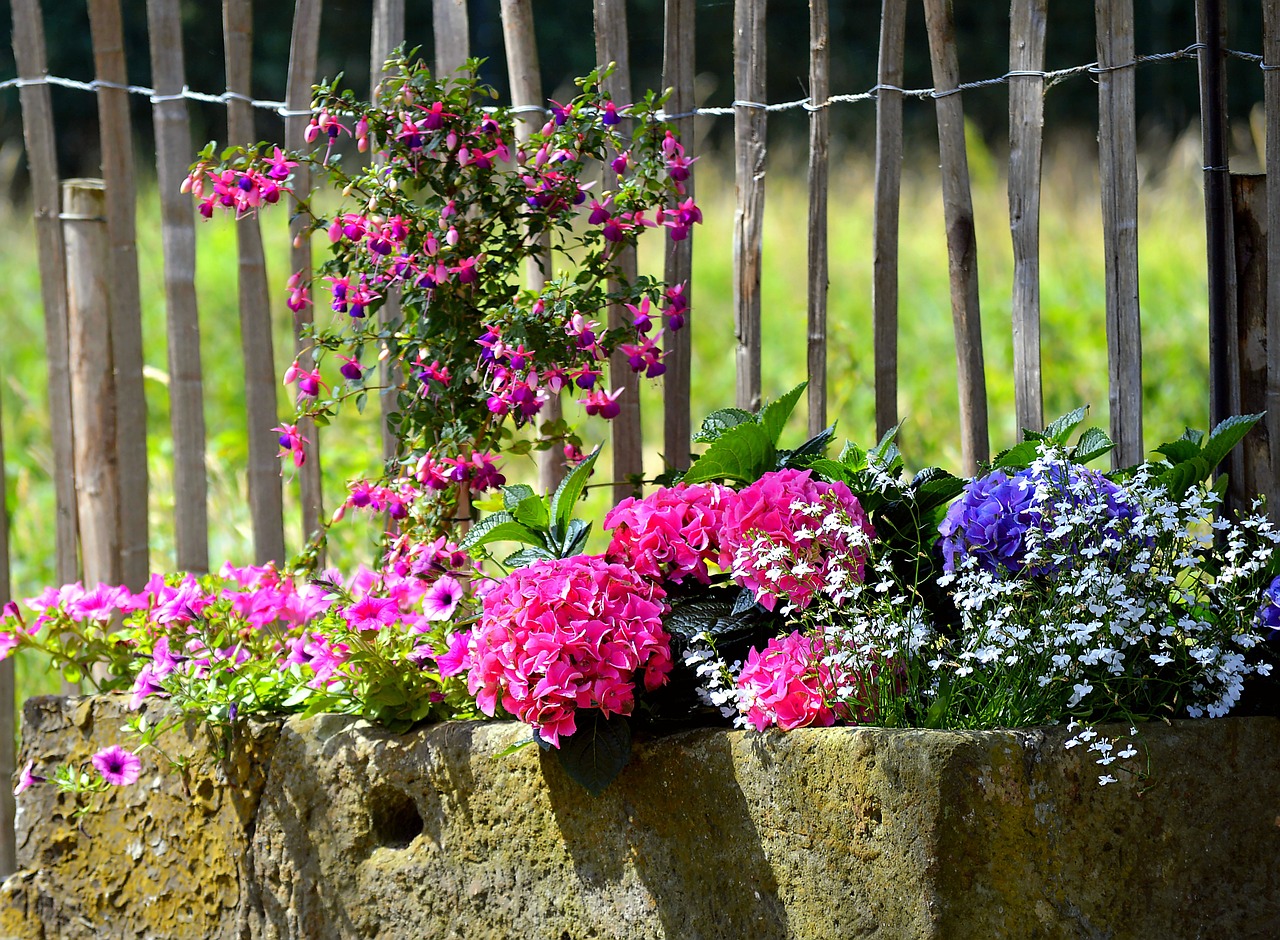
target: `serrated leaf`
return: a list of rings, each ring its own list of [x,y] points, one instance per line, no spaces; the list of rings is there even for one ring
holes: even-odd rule
[[[718,439],[725,430],[743,423],[754,423],[756,419],[752,413],[738,408],[725,408],[713,412],[705,417],[699,431],[693,436],[693,441],[697,443],[710,443]]]
[[[1258,414],[1232,416],[1218,424],[1204,441],[1202,447],[1202,456],[1210,468],[1210,472],[1228,456],[1233,448],[1238,444],[1261,419],[1264,415]]]
[[[731,612],[731,615],[736,617],[756,609],[758,603],[755,593],[748,588],[744,587],[735,598]]]
[[[846,441],[838,458],[839,462],[852,470],[857,471],[866,469],[868,465],[867,460],[867,452],[852,441]]]
[[[1200,447],[1199,443],[1188,440],[1184,437],[1177,440],[1165,443],[1156,448],[1156,452],[1165,456],[1171,463],[1175,464],[1192,459],[1200,453]]]
[[[503,508],[509,511],[514,511],[523,500],[536,495],[532,487],[525,484],[508,484],[501,488],[503,504]]]
[[[763,427],[754,423],[738,425],[729,429],[704,452],[691,466],[684,477],[686,483],[697,483],[720,479],[728,479],[746,483],[752,482],[775,465],[776,450],[767,430]]]
[[[1209,477],[1212,472],[1212,468],[1203,457],[1198,456],[1189,460],[1181,462],[1169,468],[1157,477],[1157,482],[1165,487],[1173,498],[1181,498],[1195,484]]]
[[[496,541],[514,541],[534,545],[542,545],[537,534],[515,520],[511,513],[499,512],[483,518],[473,525],[460,544],[459,548],[468,551]]]
[[[915,494],[917,506],[923,514],[949,502],[963,492],[967,482],[940,468],[930,467],[922,470],[912,479],[911,488]]]
[[[530,546],[519,550],[506,557],[503,561],[504,566],[512,569],[525,567],[539,560],[550,560],[556,557],[552,552],[540,546]]]
[[[1064,446],[1071,434],[1086,418],[1088,406],[1082,406],[1055,420],[1046,427],[1043,433],[1043,438]]]
[[[1096,427],[1091,427],[1082,432],[1075,446],[1073,457],[1075,461],[1081,464],[1085,464],[1111,451],[1116,446],[1106,432]]]
[[[560,738],[557,756],[567,775],[594,796],[598,796],[621,772],[629,762],[631,751],[631,731],[629,719],[621,714],[607,718],[597,709],[579,709],[575,717],[577,729],[573,735]]]
[[[560,484],[552,498],[550,505],[550,519],[552,528],[560,532],[565,531],[577,503],[585,487],[595,462],[602,449],[598,446],[571,471]]]
[[[782,435],[786,423],[808,383],[802,382],[775,400],[764,405],[760,412],[758,420],[760,425],[765,429],[769,436],[770,441],[775,448]]]
[[[834,460],[824,458],[810,462],[807,468],[828,481],[849,483],[856,473],[844,464]]]
[[[547,530],[550,518],[546,501],[541,497],[535,494],[526,497],[520,501],[512,513],[517,521],[534,530]]]
[[[1025,441],[1013,447],[1000,453],[992,464],[993,468],[1024,469],[1039,456],[1039,442]]]

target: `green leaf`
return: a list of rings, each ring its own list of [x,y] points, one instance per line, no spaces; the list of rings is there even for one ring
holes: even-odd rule
[[[501,751],[493,755],[494,759],[498,759],[507,757],[530,745],[535,743],[535,739],[531,736],[509,745]]]
[[[1165,456],[1170,463],[1177,464],[1192,459],[1200,454],[1200,446],[1198,442],[1194,442],[1183,437],[1177,440],[1165,443],[1156,448],[1156,452]]]
[[[517,521],[533,530],[544,530],[548,528],[550,518],[546,501],[538,495],[530,495],[520,501],[514,510],[514,516]]]
[[[774,466],[776,450],[767,430],[758,424],[740,424],[725,431],[691,466],[684,477],[685,483],[697,483],[720,479],[730,479],[749,484]]]
[[[1198,456],[1189,460],[1181,462],[1167,469],[1157,477],[1157,483],[1165,486],[1171,496],[1175,498],[1180,498],[1195,484],[1208,478],[1212,472],[1212,468],[1203,457]]]
[[[838,458],[839,462],[851,470],[858,471],[864,470],[868,467],[867,452],[852,441],[846,441]]]
[[[775,400],[766,404],[761,410],[758,420],[761,426],[767,431],[770,440],[775,448],[780,439],[786,423],[808,383],[804,381]]]
[[[585,487],[595,462],[600,452],[600,447],[597,447],[566,476],[557,489],[550,502],[550,518],[553,529],[562,532],[566,531],[576,505]]]
[[[509,511],[514,511],[522,501],[536,495],[532,487],[525,484],[511,484],[502,486],[503,507]]]
[[[499,512],[480,519],[466,534],[459,547],[465,552],[496,541],[514,541],[534,545],[542,545],[538,535],[523,524],[517,523],[511,513]]]
[[[693,437],[693,442],[704,443],[710,443],[718,439],[725,430],[743,423],[751,423],[755,422],[755,416],[750,412],[736,408],[726,408],[711,413],[703,420],[701,428]]]
[[[557,757],[567,775],[594,796],[598,796],[621,772],[629,761],[631,753],[631,728],[627,716],[617,715],[607,718],[597,709],[579,709],[575,717],[577,729],[574,734],[560,739]]]
[[[552,560],[557,556],[542,546],[530,546],[517,551],[506,557],[503,561],[504,566],[512,569],[525,567],[539,560]]]
[[[833,424],[807,440],[797,448],[789,450],[782,450],[778,452],[778,469],[809,467],[825,453],[827,446],[834,437],[835,425]]]
[[[1013,447],[998,454],[992,465],[993,468],[1024,469],[1038,457],[1040,444],[1035,441],[1025,441]]]
[[[561,557],[569,557],[583,553],[593,523],[580,519],[571,519],[568,524],[561,547]]]
[[[1050,440],[1060,445],[1065,445],[1071,434],[1086,418],[1088,406],[1082,406],[1055,420],[1046,427],[1043,433],[1043,439]]]
[[[834,482],[844,482],[848,484],[857,473],[844,464],[835,460],[824,458],[815,460],[808,464],[808,468],[822,478]]]
[[[1202,456],[1210,468],[1210,473],[1227,457],[1232,450],[1262,418],[1263,413],[1248,415],[1239,415],[1226,419],[1216,426],[1202,445]]]
[[[911,489],[915,493],[917,506],[923,514],[949,502],[963,492],[967,482],[940,468],[930,467],[920,471],[911,482]]]
[[[1111,451],[1116,446],[1106,432],[1096,427],[1090,427],[1081,433],[1073,453],[1073,459],[1080,464],[1085,464]]]

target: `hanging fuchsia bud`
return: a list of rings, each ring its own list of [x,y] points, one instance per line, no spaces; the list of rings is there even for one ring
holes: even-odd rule
[[[297,312],[310,305],[309,286],[303,279],[303,271],[297,271],[288,279],[286,287],[289,293],[287,305],[291,311]]]
[[[368,135],[368,124],[367,117],[362,116],[357,122],[355,128],[355,134],[357,141],[357,147],[360,153],[366,152],[369,146]]]

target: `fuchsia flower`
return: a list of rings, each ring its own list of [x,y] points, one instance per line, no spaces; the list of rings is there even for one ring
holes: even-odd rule
[[[794,632],[785,637],[770,639],[763,653],[751,648],[747,661],[737,679],[748,720],[760,732],[773,725],[787,731],[810,726],[831,726],[839,719],[849,718],[847,707],[828,704],[846,678],[836,673],[823,659],[824,647],[820,639]]]
[[[278,434],[278,440],[282,451],[280,456],[291,455],[295,467],[301,467],[306,461],[305,447],[310,441],[301,435],[296,425],[285,423],[271,429]]]
[[[605,516],[603,527],[613,533],[605,556],[609,561],[623,564],[643,577],[656,581],[669,580],[679,584],[688,575],[703,583],[711,581],[708,565],[717,563],[721,555],[720,532],[723,525],[724,507],[735,495],[732,490],[714,483],[688,485],[682,484],[658,490],[641,500],[630,498],[623,500]]]
[[[593,390],[586,398],[578,400],[588,415],[598,415],[607,420],[617,417],[621,410],[617,400],[624,390],[619,388],[612,391],[607,392],[602,389]]]
[[[482,619],[472,628],[467,656],[468,686],[482,711],[493,716],[498,706],[533,726],[552,747],[576,730],[575,715],[578,708],[599,708],[606,716],[632,713],[637,676],[649,691],[664,685],[672,666],[669,638],[662,626],[665,591],[622,565],[609,563],[602,556],[576,556],[566,559],[544,560],[514,571],[485,594]]]
[[[137,755],[117,745],[113,745],[97,752],[91,758],[92,764],[107,783],[116,786],[126,786],[135,783],[140,776],[141,762]]]

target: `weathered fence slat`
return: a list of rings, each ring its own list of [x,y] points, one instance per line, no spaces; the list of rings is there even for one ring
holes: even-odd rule
[[[734,291],[737,379],[737,407],[755,411],[762,403],[761,374],[761,290],[766,147],[766,113],[762,106],[766,97],[766,0],[734,0],[735,174]]]
[[[1231,192],[1227,151],[1228,129],[1225,65],[1226,33],[1226,12],[1220,0],[1196,0],[1197,40],[1203,46],[1198,54],[1202,136],[1208,284],[1210,391],[1209,413],[1211,427],[1240,411],[1239,363],[1234,353],[1237,337],[1234,250],[1232,245]],[[1232,454],[1229,471],[1234,477],[1239,454],[1238,450]]]
[[[1269,493],[1269,510],[1273,519],[1280,518],[1280,423],[1280,10],[1275,3],[1263,3],[1263,56],[1268,68],[1264,73],[1264,103],[1266,119],[1265,161],[1266,176],[1274,183],[1266,188],[1267,269],[1268,273],[1266,293],[1267,324],[1266,333],[1266,424],[1268,432],[1271,489]]]
[[[634,486],[627,478],[643,476],[643,447],[639,390],[639,374],[632,372],[626,355],[619,350],[610,356],[610,384],[623,390],[619,399],[620,413],[612,422],[613,469],[615,484],[613,492],[615,502],[633,494]],[[602,65],[615,63],[614,73],[603,83],[603,88],[620,106],[632,103],[632,95],[625,0],[594,0],[594,22],[597,61]],[[617,259],[623,278],[633,283],[638,273],[635,249],[624,249]],[[613,305],[609,311],[609,329],[628,327],[630,320],[623,305]]]
[[[873,245],[873,325],[875,372],[875,403],[877,438],[881,437],[898,423],[897,399],[898,385],[898,274],[900,194],[903,153],[902,100],[901,87],[903,78],[907,0],[883,0],[877,79]]]
[[[16,773],[16,691],[14,657],[10,656],[0,662],[0,784],[0,822],[0,877],[4,877],[16,871],[15,806],[13,792],[7,784]],[[0,420],[0,606],[12,600],[11,593],[8,513],[2,425]]]
[[[692,305],[686,312],[685,326],[679,331],[667,330],[665,335],[664,414],[664,457],[669,466],[685,470],[690,464],[691,435]],[[666,106],[668,113],[683,115],[695,108],[695,60],[696,10],[694,0],[665,0],[664,20],[663,87],[673,90]],[[685,300],[691,304],[693,235],[692,230],[682,242],[667,239],[664,278],[669,285],[684,285]],[[673,123],[683,145],[692,152],[696,144],[694,117],[678,117]],[[692,175],[685,185],[686,197],[694,197],[694,179]]]
[[[51,101],[48,85],[36,83],[23,85],[19,89],[28,166],[30,170],[34,219],[44,315],[49,405],[55,491],[56,578],[62,583],[74,582],[78,576],[76,497],[75,490],[66,293],[65,251],[59,214],[60,196]],[[41,79],[48,74],[42,12],[39,0],[12,0],[13,46],[18,75],[24,79]]]
[[[1044,423],[1040,339],[1040,216],[1044,94],[1043,68],[1045,55],[1047,0],[1012,0],[1010,38],[1010,71],[1015,74],[1010,77],[1010,148],[1008,193],[1014,264],[1012,319],[1015,391],[1016,439],[1020,439],[1021,429],[1042,430]]]
[[[1117,442],[1112,454],[1113,467],[1136,464],[1143,459],[1141,360],[1141,333],[1138,276],[1137,207],[1137,157],[1134,70],[1135,50],[1133,0],[1095,0],[1099,97],[1099,150],[1105,265],[1111,437]]]
[[[1260,413],[1266,410],[1267,384],[1268,276],[1266,207],[1268,184],[1264,174],[1230,176],[1234,280],[1238,333],[1230,338],[1230,353],[1238,364],[1238,377],[1235,392],[1240,413]],[[1248,509],[1253,495],[1264,495],[1270,503],[1277,496],[1277,481],[1271,472],[1269,426],[1264,423],[1242,440],[1239,466],[1229,473],[1228,504],[1237,509]]]
[[[192,148],[187,103],[180,95],[185,82],[180,0],[148,0],[147,8],[152,76],[157,95],[153,108],[165,283],[171,433],[173,438],[176,565],[182,570],[200,573],[209,571],[208,544],[206,444],[199,321],[195,281],[195,232],[192,199],[179,190],[191,160]]]
[[[134,168],[128,94],[123,88],[103,87],[97,89],[102,170],[106,188],[106,210],[110,257],[107,273],[116,389],[116,447],[119,466],[119,498],[120,576],[132,590],[140,590],[149,576],[147,429],[143,366],[140,289],[138,276]],[[120,0],[90,0],[88,5],[96,76],[99,80],[119,84],[127,83]]]
[[[119,496],[116,409],[109,294],[110,248],[106,217],[105,185],[99,180],[74,179],[63,182],[63,221],[66,256],[69,346],[78,516],[85,585],[120,583]]]
[[[531,0],[502,0],[501,13],[512,105],[518,108],[544,106]],[[564,457],[560,448],[553,447],[538,454],[539,484],[543,492],[554,492],[565,475]],[[540,259],[531,259],[526,267],[525,284],[530,290],[541,291],[552,263],[548,251]],[[542,125],[545,116],[535,111],[521,111],[516,114],[515,132],[518,141],[525,142]],[[550,397],[544,408],[542,421],[557,422],[563,418],[562,395],[548,391]]]
[[[404,41],[405,21],[405,0],[375,0],[371,36],[370,67],[370,100],[374,98],[384,70],[385,62],[395,48]],[[397,410],[400,379],[388,357],[379,360],[379,383],[382,387],[379,397],[383,416],[382,433],[383,460],[392,461],[397,455],[397,440],[386,418]],[[389,289],[379,312],[379,321],[384,330],[400,320],[399,293],[394,289]]]
[[[246,408],[248,420],[248,489],[254,539],[255,560],[260,563],[285,560],[281,479],[276,434],[271,430],[279,422],[269,292],[258,217],[252,214],[237,221],[240,323],[246,378]],[[223,17],[227,86],[229,92],[248,98],[251,92],[252,40],[252,0],[223,0]],[[227,103],[229,143],[250,144],[255,140],[253,107],[245,100],[234,98]]]
[[[925,0],[925,12],[936,101],[952,307],[957,359],[962,460],[965,474],[973,474],[989,456],[988,420],[979,303],[977,257],[972,200],[969,177],[953,15],[951,0]]]
[[[829,13],[827,0],[810,0],[810,107],[808,187],[809,206],[808,261],[808,334],[807,363],[808,429],[811,436],[826,428],[826,416],[828,255],[829,119],[827,100],[830,91],[829,72]]]
[[[451,75],[464,64],[470,53],[468,12],[466,0],[432,0],[436,74],[442,76]]]
[[[310,110],[311,89],[316,77],[322,7],[322,0],[297,0],[294,12],[285,103],[290,113]],[[299,432],[307,441],[304,452],[306,459],[298,473],[300,487],[302,532],[304,543],[309,542],[319,531],[324,516],[319,431],[313,419],[304,416],[299,422]],[[290,269],[309,283],[312,277],[312,248],[307,219],[300,214],[289,222],[292,241],[290,252]],[[310,305],[302,305],[293,315],[296,358],[302,367],[308,370],[314,369],[314,359],[309,341],[304,338],[304,333],[313,322],[314,313]],[[292,113],[285,117],[286,148],[300,151],[305,145],[304,135],[309,119],[306,114]],[[293,188],[299,198],[308,199],[311,188],[311,171],[304,162],[293,170]]]

